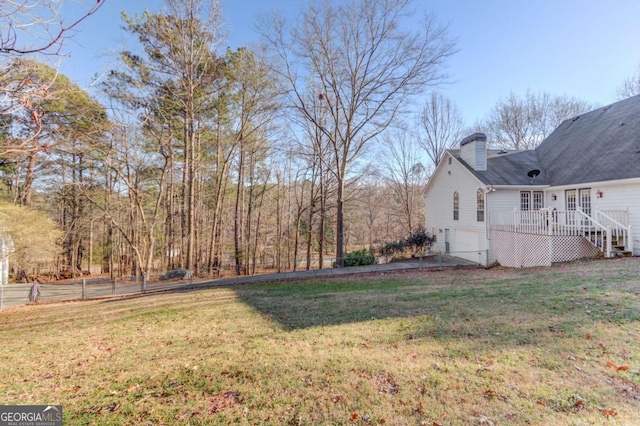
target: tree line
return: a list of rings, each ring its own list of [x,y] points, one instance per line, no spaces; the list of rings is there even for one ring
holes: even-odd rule
[[[512,94],[498,103],[487,120],[467,127],[454,103],[436,90],[449,79],[443,66],[456,51],[455,42],[433,16],[426,16],[419,31],[404,31],[403,18],[413,13],[411,0],[360,0],[350,3],[310,2],[291,23],[275,13],[257,24],[264,43],[258,48],[223,49],[222,10],[217,0],[165,0],[161,12],[123,17],[123,28],[135,42],[134,48],[120,52],[117,65],[109,71],[92,97],[51,66],[24,55],[26,51],[0,22],[2,65],[0,76],[0,196],[4,202],[0,217],[9,233],[31,236],[16,242],[17,278],[28,279],[28,274],[49,271],[72,278],[94,268],[111,275],[142,275],[175,268],[216,271],[231,264],[234,274],[252,274],[265,267],[278,271],[331,265],[342,266],[348,249],[372,249],[413,234],[424,222],[421,191],[444,151],[458,143],[467,131],[485,130],[500,147],[515,149],[533,148],[562,120],[591,108],[579,99],[527,92],[523,98]],[[45,50],[58,47],[68,26],[64,26],[40,47]],[[430,94],[415,119],[405,119],[420,96]],[[16,20],[17,10],[3,16]],[[25,214],[34,210],[47,214],[38,216]],[[98,10],[100,2],[87,13],[87,17]]]

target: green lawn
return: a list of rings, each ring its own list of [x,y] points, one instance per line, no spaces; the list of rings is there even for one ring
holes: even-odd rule
[[[450,270],[435,272],[386,273],[374,276],[244,286],[149,295],[121,299],[41,305],[0,311],[0,404],[63,404],[65,424],[149,424],[462,425],[640,425],[640,259],[581,262],[537,269]]]

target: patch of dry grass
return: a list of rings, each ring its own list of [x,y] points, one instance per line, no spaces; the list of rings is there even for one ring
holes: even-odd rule
[[[581,262],[539,269],[515,270],[502,269],[404,273],[296,283],[269,284],[152,295],[123,299],[33,306],[0,312],[0,404],[63,404],[66,424],[250,424],[523,425],[640,424],[640,264],[636,258],[608,261]]]

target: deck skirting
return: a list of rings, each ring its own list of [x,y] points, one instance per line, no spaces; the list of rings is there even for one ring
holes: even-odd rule
[[[505,267],[522,267],[549,266],[553,263],[569,261],[584,258],[593,258],[598,256],[599,251],[582,236],[555,236],[521,233],[492,229],[490,233],[489,255],[491,264],[496,262]]]

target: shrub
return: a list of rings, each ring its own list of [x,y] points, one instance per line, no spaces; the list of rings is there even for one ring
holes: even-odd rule
[[[416,251],[422,251],[430,248],[435,241],[435,237],[434,237],[428,232],[427,232],[423,226],[418,226],[415,230],[406,240],[407,245],[411,247]]]
[[[428,232],[421,225],[405,239],[386,243],[380,250],[381,254],[386,255],[391,255],[403,252],[408,249],[411,249],[415,251],[423,251],[431,247],[435,241],[435,237]]]
[[[344,267],[357,266],[373,265],[378,263],[376,258],[370,251],[366,249],[362,249],[346,253],[344,260]],[[334,262],[333,266],[336,267],[336,263]]]

